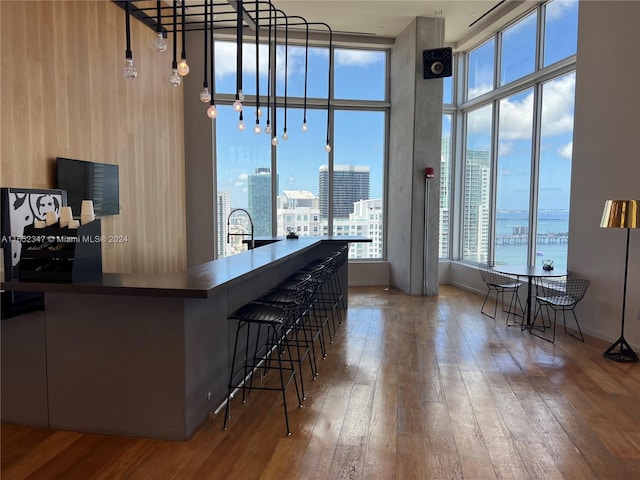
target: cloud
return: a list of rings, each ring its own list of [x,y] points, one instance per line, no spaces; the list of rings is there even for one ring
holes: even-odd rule
[[[384,61],[384,52],[363,50],[335,49],[335,61],[338,66],[364,66]]]
[[[558,154],[563,158],[571,160],[572,158],[573,143],[572,141],[561,147],[558,150]]]
[[[543,88],[542,111],[542,135],[556,135],[573,131],[574,117],[575,83],[575,72],[545,84]]]
[[[227,75],[235,75],[236,71],[237,58],[236,54],[237,50],[235,42],[215,41],[215,72],[216,78],[221,78]],[[243,72],[255,74],[256,70],[256,50],[254,44],[244,44],[243,51],[243,60],[242,64]],[[259,65],[262,76],[266,76],[268,69],[268,47],[265,45],[260,45],[259,54],[260,52]]]
[[[501,142],[500,141],[498,153],[499,151],[499,156],[504,156],[508,155],[513,151],[514,145],[512,142]]]
[[[544,84],[543,88],[542,109],[542,136],[552,136],[573,132],[575,85],[575,74],[570,74]],[[499,134],[501,140],[531,139],[532,131],[533,91],[529,90],[525,97],[520,94],[513,97],[509,97],[500,101],[500,130]],[[469,113],[467,127],[469,135],[480,134],[487,135],[491,132],[492,112],[490,107],[484,107]]]
[[[505,177],[512,176],[513,176],[514,173],[513,170],[509,169],[503,169],[502,171],[501,169],[500,175]]]
[[[237,182],[233,185],[236,187],[240,187],[244,185],[244,182]]]
[[[500,102],[500,124],[499,137],[502,139],[529,139],[532,137],[533,115],[533,92],[531,91],[524,98],[519,95],[515,99],[512,97],[505,99]]]
[[[242,173],[238,175],[237,179],[241,181],[246,181],[248,178],[248,174],[246,173]]]
[[[547,21],[556,21],[561,20],[565,17],[565,12],[572,10],[577,9],[578,5],[578,0],[555,0],[546,6],[546,17]]]

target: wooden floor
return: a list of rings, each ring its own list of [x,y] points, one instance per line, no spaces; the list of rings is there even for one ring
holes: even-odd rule
[[[290,408],[292,436],[286,437],[279,392],[255,392],[244,406],[234,398],[230,428],[222,432],[223,415],[210,418],[189,442],[169,442],[2,425],[1,480],[20,479],[245,479],[379,479],[383,480],[432,479],[570,479],[640,479],[640,364],[618,364],[601,357],[607,343],[590,338],[583,344],[561,332],[554,346],[514,327],[505,327],[503,316],[494,321],[479,313],[482,297],[452,287],[442,286],[438,297],[412,297],[382,288],[351,288],[348,317],[320,367],[319,379],[307,382],[307,399],[302,409]]]

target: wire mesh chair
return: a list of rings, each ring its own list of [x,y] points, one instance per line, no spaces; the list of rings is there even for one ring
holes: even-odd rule
[[[502,296],[502,311],[507,313],[506,326],[522,325],[522,322],[509,323],[510,316],[519,317],[524,317],[524,308],[518,296],[518,290],[522,282],[502,273],[497,272],[493,267],[507,264],[502,262],[488,261],[479,264],[481,278],[487,286],[487,292],[481,309],[481,313],[493,319],[496,318],[498,302]],[[496,292],[493,316],[483,310],[492,291]],[[511,293],[511,297],[508,308],[505,310],[504,306],[505,300],[504,293]],[[520,308],[520,314],[515,310],[518,304]]]
[[[562,312],[565,333],[583,342],[584,338],[575,312],[575,307],[583,298],[590,284],[590,280],[574,278],[561,281],[549,280],[544,283],[540,288],[542,295],[536,295],[537,308],[530,330],[532,334],[549,342],[554,343],[555,339],[556,323],[558,312]],[[571,312],[577,326],[578,336],[567,330],[566,319],[566,312]],[[550,328],[551,311],[553,311],[553,334],[551,340],[544,334],[547,328]],[[545,310],[549,319],[549,324],[545,323],[544,312]],[[540,317],[540,324],[536,325],[538,317]]]

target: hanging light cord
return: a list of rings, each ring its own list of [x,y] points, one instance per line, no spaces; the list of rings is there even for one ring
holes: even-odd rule
[[[162,21],[161,4],[161,0],[157,0],[156,5],[156,12],[157,18],[156,27],[156,31],[159,35],[163,33]]]
[[[182,0],[181,5],[181,34],[182,42],[181,49],[182,47],[181,54],[181,59],[186,59],[186,39],[185,16],[186,18],[185,9],[185,0]]]
[[[259,13],[259,2],[260,1],[256,0],[255,5],[256,11],[255,15],[256,15],[255,25],[256,23],[255,36],[256,60],[256,125],[259,125],[260,99],[260,81],[259,83],[260,76],[259,67],[260,63],[259,58],[259,20],[260,22]]]
[[[236,100],[241,100],[242,86],[242,78],[243,56],[243,0],[237,0],[237,29],[236,33],[237,45],[237,54],[236,77],[237,89],[236,96]]]
[[[308,62],[309,40],[309,26],[305,19],[306,30],[305,41],[305,68],[304,91],[304,98],[303,121],[303,125],[306,125],[307,117],[306,118],[307,110],[307,96],[308,74]]]
[[[130,2],[126,2],[125,8],[126,12],[126,19],[125,23],[126,35],[126,46],[125,59],[132,59],[133,57],[131,49],[131,40],[130,35],[131,37],[130,26]]]
[[[173,53],[172,68],[177,70],[177,0],[174,0],[173,5]]]
[[[211,0],[210,17],[210,40],[211,50],[210,69],[211,89],[211,93],[210,106],[213,107],[215,106],[214,94],[215,92],[215,80],[214,76],[215,54],[214,29],[214,9],[213,0]]]
[[[284,91],[284,124],[283,133],[286,139],[287,129],[287,104],[288,82],[288,40],[289,22],[288,17],[285,15],[285,68]]]
[[[205,0],[204,21],[204,66],[203,71],[204,75],[203,84],[203,88],[208,88],[207,74],[208,58],[208,30],[209,26],[208,19],[208,13],[209,1]],[[210,46],[213,48],[213,45]]]

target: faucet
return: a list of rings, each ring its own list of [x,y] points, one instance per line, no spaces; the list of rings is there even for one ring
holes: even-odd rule
[[[230,243],[230,236],[249,236],[251,243],[251,249],[255,249],[254,230],[254,225],[251,216],[247,210],[242,208],[234,208],[229,214],[227,220],[227,243]],[[230,233],[230,222],[231,218],[235,212],[242,212],[246,215],[249,220],[251,229],[249,233]]]

